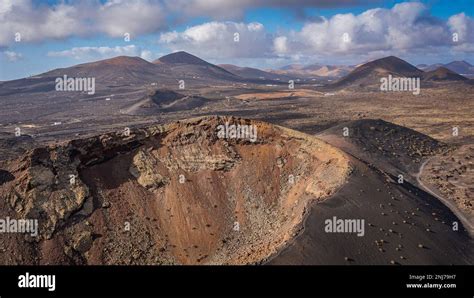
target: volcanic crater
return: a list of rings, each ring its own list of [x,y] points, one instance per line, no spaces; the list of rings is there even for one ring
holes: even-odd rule
[[[40,235],[25,242],[24,236],[10,235],[7,242],[10,249],[0,255],[0,263],[5,264],[254,264],[264,262],[296,235],[301,227],[309,202],[323,200],[334,194],[346,181],[352,170],[348,156],[338,149],[314,137],[282,127],[260,122],[231,117],[209,116],[142,128],[135,128],[126,134],[121,131],[29,150],[19,158],[1,162],[0,168],[10,179],[1,180],[0,195],[8,199],[0,201],[0,215],[15,218],[39,218]],[[255,125],[258,133],[257,142],[242,139],[218,138],[217,126],[226,124]]]

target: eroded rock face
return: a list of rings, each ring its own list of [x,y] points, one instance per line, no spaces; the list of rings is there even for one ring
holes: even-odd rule
[[[93,239],[92,235],[89,231],[85,231],[80,233],[73,239],[73,249],[78,252],[81,253],[86,253],[91,247],[93,243]]]
[[[133,158],[133,161],[129,169],[130,173],[136,178],[138,183],[142,186],[149,190],[155,190],[163,186],[167,183],[167,179],[162,176],[154,170],[157,166],[157,160],[147,151],[139,150]]]
[[[130,134],[112,133],[92,138],[72,141],[53,147],[35,149],[19,159],[0,166],[16,177],[0,186],[0,194],[5,194],[12,213],[19,217],[31,217],[40,219],[41,231],[37,246],[40,253],[38,263],[64,263],[66,259],[73,263],[104,264],[242,264],[262,262],[280,248],[298,232],[308,202],[327,199],[343,184],[350,172],[349,160],[341,151],[311,136],[265,123],[227,117],[206,117],[164,125],[132,130]],[[259,135],[256,142],[243,138],[219,138],[216,132],[218,126],[226,123],[255,126]]]
[[[81,179],[71,178],[78,176],[77,166],[78,162],[70,159],[63,155],[62,150],[56,151],[53,149],[41,148],[34,150],[23,157],[15,171],[13,171],[17,179],[8,183],[11,187],[5,196],[11,208],[16,211],[17,215],[21,218],[32,219],[38,219],[40,223],[39,240],[51,237],[57,227],[66,221],[73,213],[81,208],[85,200],[89,194],[88,187],[82,183]]]

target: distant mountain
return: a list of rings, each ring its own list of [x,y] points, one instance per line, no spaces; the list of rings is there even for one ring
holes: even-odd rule
[[[331,78],[339,78],[343,76],[348,74],[353,68],[352,66],[336,65],[329,65],[313,64],[307,65],[295,64],[291,64],[272,71],[272,73],[288,75],[304,78],[314,78],[318,77]]]
[[[182,64],[203,65],[211,65],[211,64],[204,60],[193,55],[183,51],[178,51],[180,52],[175,52],[161,57],[153,62],[153,63],[158,64],[162,63],[167,64]]]
[[[56,78],[62,78],[66,76],[69,78],[95,78],[96,90],[106,90],[111,87],[116,87],[136,85],[158,84],[163,85],[177,84],[178,80],[183,79],[189,83],[206,84],[225,81],[238,82],[246,81],[245,79],[227,71],[227,70],[207,62],[197,57],[185,52],[177,52],[162,57],[152,63],[145,60],[139,57],[133,57],[123,56],[81,64],[65,68],[60,68],[27,78],[9,81],[1,82],[0,95],[10,95],[23,92],[47,92],[55,90],[55,82]]]
[[[451,62],[446,64],[442,64],[438,63],[437,64],[429,65],[424,64],[421,68],[422,70],[427,71],[433,71],[439,68],[440,67],[444,67],[458,74],[460,74],[464,76],[474,76],[474,66],[469,63],[466,61],[453,61]]]
[[[287,65],[280,68],[277,70],[289,70],[287,71],[302,70],[305,66],[302,64],[289,64],[291,65]]]
[[[454,61],[444,65],[444,67],[445,67],[450,70],[462,75],[474,75],[474,66],[469,63],[465,61]]]
[[[431,71],[428,71],[423,74],[423,78],[424,80],[433,81],[465,81],[469,79],[447,68],[443,67],[440,67],[435,70]]]
[[[0,95],[8,95],[25,92],[30,93],[55,91],[55,82],[56,78],[62,78],[66,76],[69,78],[95,78],[96,90],[105,89],[111,87],[133,85],[139,85],[157,81],[170,82],[173,80],[163,74],[161,68],[156,65],[138,57],[119,56],[114,58],[102,60],[94,62],[81,64],[65,68],[60,68],[30,77],[1,83]]]
[[[160,68],[156,65],[145,60],[139,57],[119,56],[114,58],[102,60],[94,62],[81,64],[70,67],[57,69],[34,77],[59,77],[66,75],[69,77],[95,77],[96,83],[115,84],[120,84],[141,83],[155,81],[159,78],[160,72]]]
[[[168,73],[176,78],[187,79],[210,79],[224,81],[242,81],[242,78],[216,65],[212,64],[184,51],[180,51],[166,55],[154,61],[153,64],[163,68]]]
[[[342,66],[326,65],[322,66],[318,65],[311,65],[304,68],[305,71],[310,73],[310,74],[322,77],[332,77],[336,78],[341,77],[348,74],[352,69],[353,71],[353,67],[349,66]]]
[[[288,76],[283,74],[279,74],[265,71],[255,68],[247,67],[240,67],[235,65],[227,64],[221,64],[217,65],[230,72],[243,78],[250,79],[272,80],[285,81],[295,78],[292,76]]]
[[[381,77],[390,75],[400,77],[422,77],[423,71],[403,60],[394,56],[387,57],[368,62],[357,67],[350,73],[333,84],[334,87],[358,86],[363,87],[374,85],[379,85]]]
[[[417,69],[418,68],[424,71],[431,71],[435,70],[440,67],[443,67],[443,64],[439,63],[435,63],[437,64],[430,64],[432,65],[425,64],[421,64],[417,65]]]

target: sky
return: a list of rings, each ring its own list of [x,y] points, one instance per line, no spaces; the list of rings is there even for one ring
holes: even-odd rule
[[[228,63],[265,69],[281,67],[290,64],[309,64],[354,65],[386,56],[395,55],[413,64],[446,63],[455,60],[465,60],[474,64],[474,0],[389,1],[373,0],[134,0],[0,0],[0,80],[11,80],[41,73],[57,68],[124,55],[135,56],[151,61],[171,52],[184,50],[212,63]]]

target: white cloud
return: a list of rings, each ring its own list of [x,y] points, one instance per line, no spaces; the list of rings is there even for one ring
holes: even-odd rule
[[[471,20],[463,13],[455,15],[454,15],[449,18],[448,23],[452,33],[457,33],[459,37],[461,40],[465,40],[468,36],[469,30],[468,32],[469,26],[472,26],[472,20]]]
[[[467,53],[474,49],[474,21],[464,14],[455,15],[445,21],[430,15],[428,8],[421,2],[406,2],[395,5],[392,9],[377,8],[370,9],[359,14],[337,14],[328,18],[322,17],[315,21],[306,23],[300,30],[279,31],[278,34],[267,32],[263,24],[257,23],[222,22],[210,22],[188,28],[181,32],[173,31],[162,33],[159,40],[160,44],[170,51],[185,50],[211,60],[243,58],[322,59],[338,57],[347,60],[359,60],[378,58],[385,55],[395,55],[408,56],[422,54],[456,51]],[[194,1],[192,5],[198,5],[197,11],[216,8],[215,4],[221,0],[199,2]],[[458,32],[461,40],[457,43],[452,42],[452,32]],[[240,43],[233,42],[234,32],[240,33]],[[228,8],[235,4],[226,2]]]
[[[208,17],[215,20],[242,18],[247,9],[261,7],[283,7],[294,10],[299,10],[303,7],[332,7],[344,4],[348,5],[364,1],[338,0],[279,0],[273,1],[263,0],[108,0],[104,2],[99,0],[69,1],[62,0],[53,5],[48,5],[41,1],[29,0],[0,0],[0,22],[2,26],[0,33],[0,46],[8,46],[14,42],[14,36],[17,32],[21,34],[23,42],[39,42],[54,39],[62,39],[77,36],[88,36],[96,34],[106,34],[112,37],[121,37],[126,33],[130,33],[133,38],[141,34],[153,33],[164,30],[169,26],[193,17]],[[248,30],[261,30],[256,27]]]
[[[7,46],[13,43],[16,33],[21,33],[21,42],[33,42],[46,41],[52,39],[62,39],[75,36],[87,36],[95,34],[106,34],[112,37],[122,37],[126,33],[130,33],[132,39],[139,34],[155,32],[166,27],[165,13],[160,2],[151,0],[111,0],[103,4],[98,1],[61,2],[52,7],[30,0],[0,0],[0,22],[2,26],[0,33],[0,46]]]
[[[105,46],[101,47],[75,47],[67,50],[61,51],[48,52],[48,56],[53,57],[65,57],[72,58],[78,60],[86,60],[103,59],[110,58],[118,56],[138,56],[144,59],[149,60],[153,60],[155,57],[151,51],[146,50],[142,50],[141,48],[134,45],[130,45],[126,46],[122,46],[110,47]]]
[[[171,31],[160,33],[159,42],[166,51],[186,50],[208,59],[259,58],[297,58],[334,56],[345,57],[366,57],[384,54],[401,54],[436,52],[443,48],[462,53],[472,53],[474,48],[474,20],[463,13],[452,16],[446,21],[433,17],[422,2],[406,2],[397,4],[392,9],[376,8],[357,14],[338,14],[328,18],[314,18],[297,31],[286,29],[284,23],[277,33],[269,33],[263,24],[256,22],[247,23],[239,22],[212,21],[180,31]],[[260,7],[285,7],[294,11],[303,7],[331,7],[359,3],[347,0],[231,0],[115,0],[59,1],[55,6],[48,6],[33,0],[0,0],[0,47],[12,45],[16,31],[21,34],[22,42],[33,42],[99,34],[121,38],[126,32],[131,34],[132,41],[142,34],[162,32],[167,27],[194,16],[223,20],[242,17],[246,9]],[[59,56],[100,58],[113,55],[133,55],[150,58],[154,57],[153,53],[134,47],[82,47],[49,54]],[[455,43],[451,40],[453,32],[459,34],[459,41]],[[234,41],[234,33],[239,33],[239,42]]]
[[[277,54],[286,54],[288,50],[287,47],[287,37],[285,36],[280,36],[274,39],[274,49]]]
[[[328,18],[322,18],[321,22],[307,23],[300,31],[287,33],[286,49],[288,53],[325,56],[336,54],[370,55],[374,53],[408,53],[418,51],[437,50],[441,47],[447,47],[452,46],[452,35],[450,31],[458,31],[462,37],[474,31],[473,21],[464,15],[452,16],[448,22],[444,22],[429,15],[427,8],[422,3],[414,2],[408,2],[395,5],[392,9],[370,9],[358,15],[348,14],[338,14]],[[276,54],[281,52],[282,41],[281,36],[274,42]],[[473,43],[473,37],[465,38],[460,42],[465,48],[467,43]],[[280,45],[279,49],[276,44]]]
[[[182,32],[171,31],[161,34],[159,39],[159,43],[173,51],[180,50],[189,51],[193,53],[210,59],[225,58],[236,58],[234,57],[244,58],[263,57],[269,53],[271,49],[272,41],[271,37],[266,32],[263,24],[254,22],[250,23],[224,22],[210,22],[188,28]]]
[[[30,0],[19,0],[17,1],[3,0],[0,9],[0,22],[2,25],[2,29],[0,32],[0,46],[12,44],[15,40],[15,34],[19,33],[22,41],[39,41],[48,39],[63,38],[68,36],[72,33],[81,34],[82,27],[77,20],[80,13],[77,8],[63,4],[59,4],[53,10],[44,6],[37,6],[36,8]]]
[[[454,15],[449,18],[448,23],[453,39],[454,46],[453,51],[455,52],[459,52],[474,53],[474,19],[467,16],[463,13],[459,13],[461,14]],[[455,35],[457,40],[454,40]]]
[[[137,0],[114,0],[116,1],[111,1],[100,7],[97,16],[97,23],[99,30],[113,37],[119,37],[124,35],[124,33],[129,33],[133,35],[152,32],[162,29],[165,24],[165,13],[161,5],[154,1],[145,0],[141,1]]]
[[[171,43],[178,40],[180,36],[178,32],[174,31],[170,32],[162,33],[160,37],[160,42],[165,43]]]
[[[252,22],[247,25],[247,29],[250,31],[256,31],[254,32],[262,31],[264,28],[263,24],[256,22]]]
[[[11,51],[4,51],[3,53],[8,61],[13,62],[20,60],[23,57],[21,53],[19,53]]]
[[[141,58],[151,62],[152,61],[159,57],[159,56],[148,50],[143,50],[140,52],[140,56]]]

